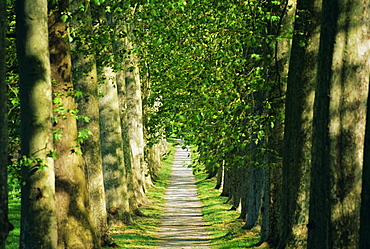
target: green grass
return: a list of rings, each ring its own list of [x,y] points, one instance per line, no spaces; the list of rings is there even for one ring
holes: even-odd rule
[[[195,174],[196,176],[198,192],[199,197],[202,203],[202,211],[207,225],[207,230],[210,236],[211,248],[245,248],[253,245],[259,241],[259,235],[258,231],[247,231],[241,228],[244,224],[244,220],[238,219],[240,213],[236,211],[230,211],[230,205],[224,203],[227,201],[227,197],[220,196],[221,191],[214,188],[216,185],[216,179],[206,179],[207,175],[203,170],[197,170]]]
[[[6,242],[6,248],[9,249],[18,249],[19,247],[20,226],[20,200],[19,198],[15,198],[13,199],[9,199],[9,219],[15,228],[15,229],[10,232]]]

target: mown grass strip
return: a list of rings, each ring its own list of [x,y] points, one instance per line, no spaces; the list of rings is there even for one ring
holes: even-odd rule
[[[251,246],[259,241],[259,235],[255,232],[243,230],[244,220],[238,219],[239,213],[235,211],[230,211],[230,204],[225,204],[228,198],[220,196],[221,190],[215,189],[216,183],[216,179],[207,179],[207,174],[198,165],[196,170],[194,171],[196,176],[198,192],[199,197],[202,203],[202,211],[205,220],[208,226],[206,228],[210,236],[211,247],[220,249],[235,248],[245,248]]]

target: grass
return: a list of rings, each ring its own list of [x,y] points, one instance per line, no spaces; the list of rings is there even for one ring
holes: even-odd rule
[[[9,234],[6,243],[6,248],[9,249],[18,249],[19,247],[20,226],[20,198],[12,198],[14,199],[9,198],[9,219],[15,228]]]
[[[238,219],[239,215],[238,211],[230,211],[230,204],[225,204],[228,198],[220,196],[221,191],[214,188],[216,185],[216,179],[207,179],[207,174],[201,170],[197,170],[195,174],[197,182],[198,194],[202,204],[202,212],[207,225],[207,230],[210,237],[211,248],[243,248],[250,247],[259,241],[259,235],[258,231],[249,231],[242,229],[245,220]]]

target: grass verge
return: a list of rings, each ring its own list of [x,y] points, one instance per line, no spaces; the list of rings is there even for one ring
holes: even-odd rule
[[[175,141],[169,140],[168,143],[168,148],[169,154],[162,162],[161,168],[158,179],[155,183],[154,186],[148,189],[147,195],[152,204],[141,209],[141,210],[146,217],[134,217],[135,225],[129,225],[117,228],[111,232],[116,242],[121,248],[139,248],[152,249],[157,248],[158,239],[156,235],[158,226],[160,225],[162,215],[164,211],[164,197],[171,174],[172,164],[174,159]]]
[[[227,197],[220,196],[221,191],[214,188],[216,185],[216,179],[207,179],[207,174],[198,168],[195,172],[199,197],[202,203],[202,211],[205,220],[208,226],[206,228],[210,237],[210,243],[212,248],[226,249],[229,248],[244,248],[252,246],[259,241],[259,235],[257,232],[245,230],[241,228],[244,224],[244,220],[238,219],[239,213],[235,211],[230,211],[230,205],[224,203],[227,201]]]

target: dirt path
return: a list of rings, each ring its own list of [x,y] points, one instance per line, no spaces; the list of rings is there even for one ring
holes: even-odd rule
[[[160,240],[158,248],[210,248],[208,242],[208,237],[205,229],[205,225],[201,211],[201,204],[197,195],[197,191],[195,183],[195,178],[192,173],[192,169],[188,168],[186,165],[190,164],[189,152],[178,146],[176,149],[175,157],[173,165],[173,172],[165,198],[166,202],[165,207],[165,211],[159,231],[158,235]]]

